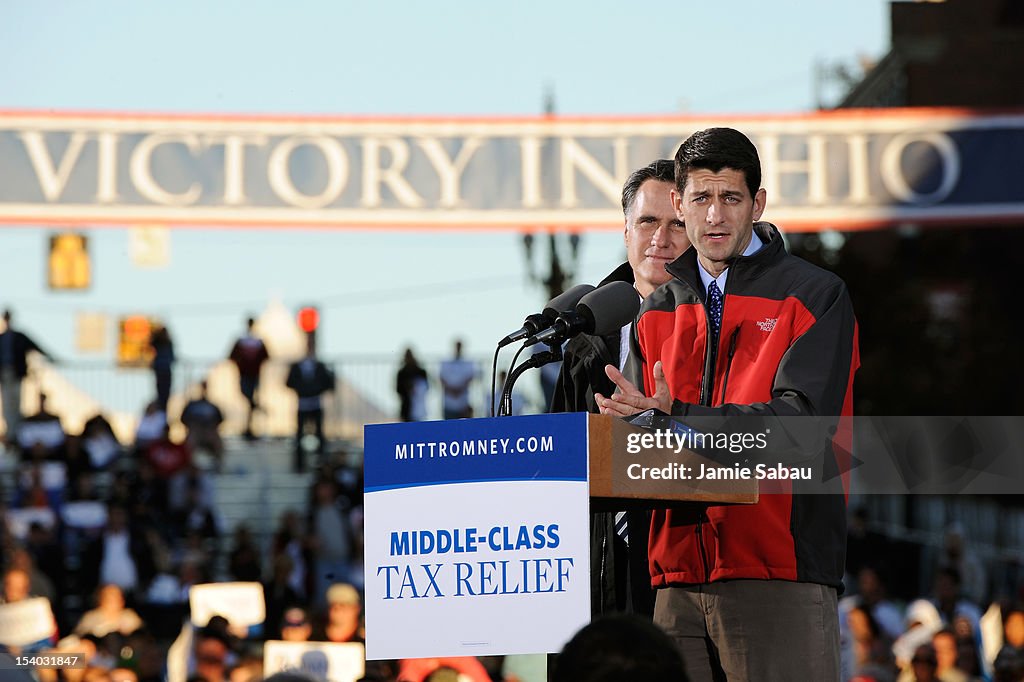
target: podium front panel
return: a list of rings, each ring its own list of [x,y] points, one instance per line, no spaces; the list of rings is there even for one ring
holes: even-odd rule
[[[588,428],[586,414],[562,414],[366,426],[365,431],[365,550],[366,655],[370,659],[557,652],[589,618]]]

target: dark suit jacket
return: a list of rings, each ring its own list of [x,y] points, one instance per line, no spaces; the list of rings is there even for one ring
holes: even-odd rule
[[[0,350],[10,337],[12,356],[11,364],[14,368],[15,374],[19,379],[23,379],[27,374],[27,354],[32,351],[47,355],[38,345],[22,332],[14,330],[8,330],[0,334]]]

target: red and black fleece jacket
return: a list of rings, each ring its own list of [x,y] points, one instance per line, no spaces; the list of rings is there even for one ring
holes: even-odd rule
[[[754,228],[765,245],[753,255],[734,259],[730,265],[718,342],[709,348],[709,320],[695,250],[691,248],[667,267],[673,278],[645,300],[634,331],[632,378],[642,380],[647,395],[653,395],[653,364],[660,359],[673,397],[672,414],[684,417],[733,417],[741,415],[852,417],[853,378],[859,363],[856,320],[845,284],[837,276],[788,253],[775,226],[761,221]],[[841,483],[834,494],[800,494],[801,481],[784,484],[781,493],[762,495],[754,505],[711,506],[699,505],[653,512],[649,559],[653,587],[733,579],[778,579],[841,586],[846,546],[846,499]],[[833,442],[829,456],[838,459],[849,455],[849,443]],[[826,464],[846,472],[840,461]]]

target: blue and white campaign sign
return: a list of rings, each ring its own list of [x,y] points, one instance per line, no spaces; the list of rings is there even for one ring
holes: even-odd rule
[[[589,618],[589,504],[586,414],[562,414],[366,426],[365,433],[365,591],[367,659],[379,659],[556,652]]]

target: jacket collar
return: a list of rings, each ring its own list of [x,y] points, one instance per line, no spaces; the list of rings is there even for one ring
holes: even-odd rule
[[[626,282],[633,285],[635,281],[633,270],[628,261],[621,264],[599,283],[598,287],[602,286],[611,282],[620,281]]]
[[[735,282],[753,279],[787,253],[779,229],[769,222],[759,221],[754,224],[754,230],[764,244],[762,248],[750,256],[737,256],[729,262],[730,271],[729,289],[734,292],[740,287]],[[690,287],[697,296],[703,301],[705,294],[698,271],[697,252],[692,246],[673,262],[666,266],[670,274]]]

